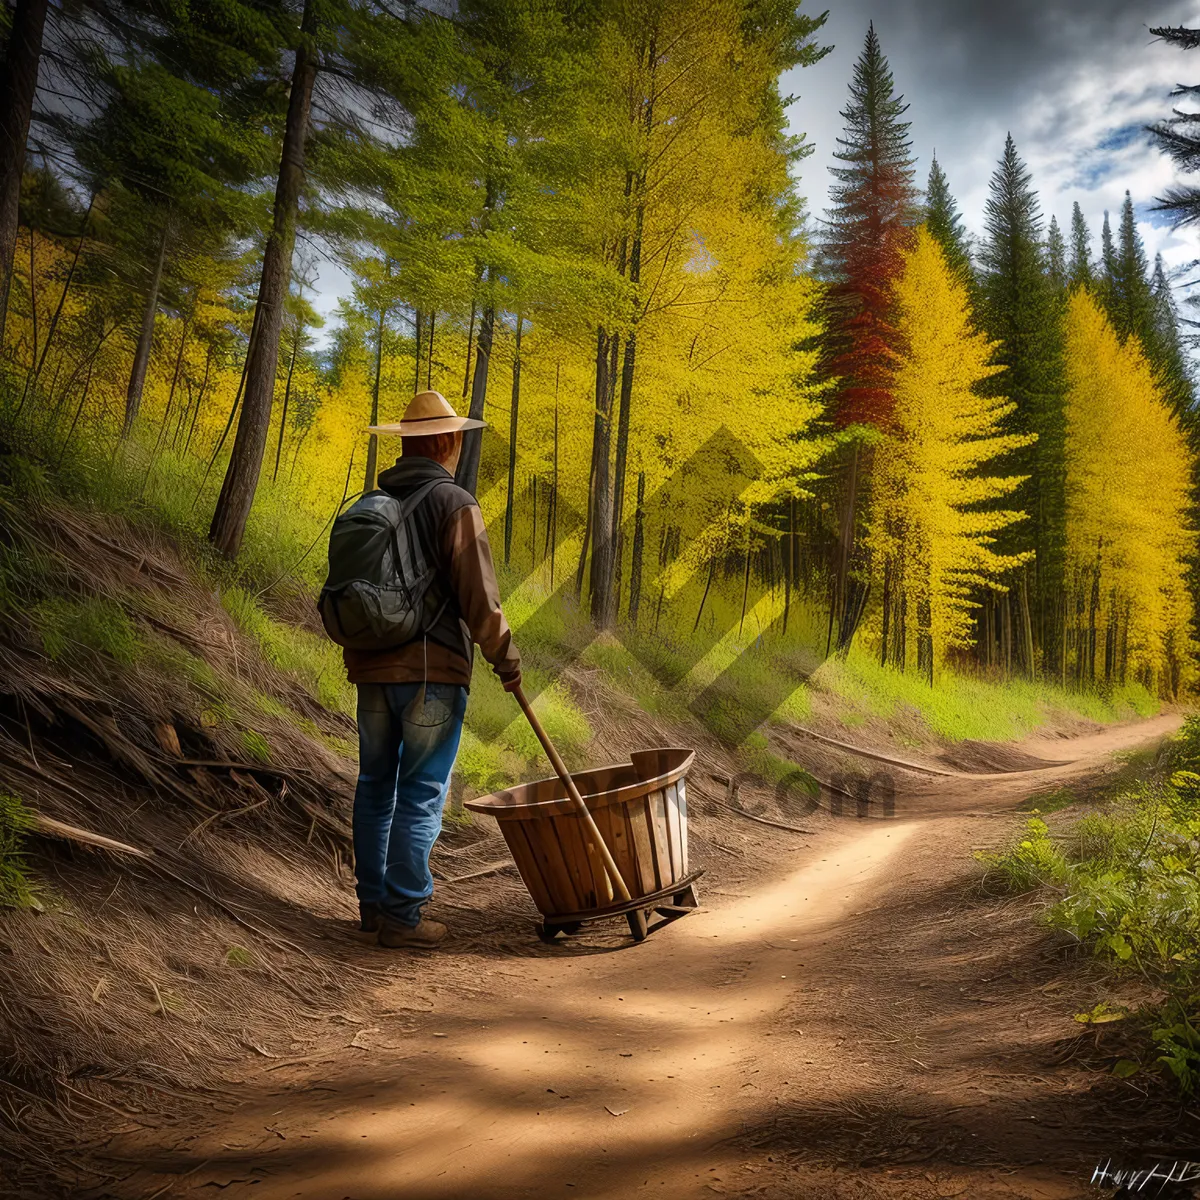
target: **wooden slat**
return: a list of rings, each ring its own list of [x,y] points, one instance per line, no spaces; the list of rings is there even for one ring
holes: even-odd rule
[[[630,802],[626,807],[629,824],[631,842],[634,848],[636,872],[634,881],[625,880],[632,891],[636,883],[642,895],[656,890],[652,843],[649,825],[649,818],[644,797]]]
[[[681,844],[681,870],[683,876],[689,873],[688,842],[687,813],[686,787],[684,778],[680,778],[677,782],[677,795],[680,820]]]
[[[672,871],[672,878],[680,878],[684,872],[682,865],[683,861],[678,792],[678,782],[667,786],[666,793],[667,818]]]
[[[674,878],[669,850],[669,833],[664,792],[661,788],[647,796],[647,811],[654,845],[655,859],[656,890],[669,884]]]
[[[554,816],[553,821],[562,849],[573,892],[576,898],[574,909],[579,910],[597,907],[595,888],[580,819],[572,815]]]
[[[553,912],[576,911],[575,904],[576,893],[569,874],[563,849],[559,840],[554,817],[527,823],[527,830],[531,846],[541,865]]]
[[[631,881],[636,881],[637,877],[634,849],[630,839],[628,822],[624,806],[609,806],[606,810],[609,826],[605,832],[611,851],[621,873],[629,886],[634,886]]]
[[[597,854],[591,853],[593,876],[596,881],[600,905],[611,903],[615,896],[613,888],[602,861]],[[598,829],[610,851],[613,852],[612,820],[611,807],[605,806],[594,811],[593,815]],[[614,858],[623,877],[626,872],[614,853]]]
[[[507,844],[524,882],[537,908],[544,914],[554,911],[543,875],[542,868],[530,845],[527,835],[526,822],[509,821],[502,824]]]

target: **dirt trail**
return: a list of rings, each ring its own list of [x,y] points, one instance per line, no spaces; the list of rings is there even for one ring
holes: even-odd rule
[[[267,1063],[235,1112],[180,1130],[171,1149],[140,1133],[109,1144],[112,1159],[145,1167],[106,1195],[144,1197],[154,1194],[321,1200],[755,1195],[786,1197],[1083,1196],[1096,1155],[1120,1151],[1096,1120],[1095,1077],[1077,1062],[1047,1063],[1091,985],[1064,974],[1023,904],[992,905],[964,898],[972,848],[1011,835],[1012,822],[980,819],[1012,808],[1031,793],[1089,777],[1120,751],[1153,743],[1177,727],[1178,717],[1167,716],[1083,738],[1024,747],[1060,764],[1007,777],[898,775],[895,819],[825,821],[810,841],[751,827],[756,874],[730,886],[710,871],[701,911],[634,946],[611,931],[516,957],[441,954],[420,959],[410,975],[362,1002],[338,1049],[297,1064]]]

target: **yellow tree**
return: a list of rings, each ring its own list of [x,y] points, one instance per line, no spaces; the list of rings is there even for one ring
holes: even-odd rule
[[[1071,296],[1067,311],[1067,533],[1069,642],[1077,683],[1124,681],[1130,673],[1148,687],[1174,696],[1186,681],[1190,646],[1185,563],[1194,546],[1194,534],[1187,524],[1190,453],[1136,336],[1122,343],[1090,291],[1080,289]]]
[[[991,363],[994,345],[972,326],[967,288],[948,264],[938,241],[922,226],[906,259],[895,293],[896,319],[902,347],[897,363],[893,428],[882,436],[876,452],[876,503],[870,538],[877,569],[883,572],[881,660],[903,668],[908,662],[909,630],[915,633],[917,669],[932,683],[935,666],[949,649],[971,644],[972,593],[982,586],[997,586],[1004,573],[1023,561],[1020,556],[998,555],[993,548],[997,532],[1024,518],[1021,512],[980,507],[1012,493],[1022,479],[998,472],[1000,457],[1032,440],[1026,435],[1003,435],[998,430],[1012,406],[1007,400],[981,395],[980,384],[998,370]]]

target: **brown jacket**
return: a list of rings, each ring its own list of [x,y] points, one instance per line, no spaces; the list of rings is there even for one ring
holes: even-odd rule
[[[505,684],[520,683],[520,658],[500,605],[499,589],[485,526],[475,497],[453,483],[451,473],[431,459],[407,456],[379,476],[379,487],[402,499],[431,478],[445,480],[425,497],[413,517],[427,553],[436,555],[439,595],[448,599],[445,610],[424,638],[384,651],[342,650],[350,683],[401,683],[422,681],[470,686],[474,642]]]

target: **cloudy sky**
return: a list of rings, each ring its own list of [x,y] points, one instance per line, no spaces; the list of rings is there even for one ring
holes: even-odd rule
[[[1172,166],[1142,132],[1143,126],[1170,113],[1169,91],[1176,83],[1200,83],[1200,50],[1184,52],[1152,39],[1148,26],[1200,24],[1198,0],[981,0],[803,0],[807,12],[830,11],[821,42],[835,47],[818,65],[789,73],[783,85],[798,98],[789,111],[793,133],[805,133],[816,149],[800,166],[801,190],[813,215],[822,215],[828,201],[829,171],[852,71],[869,23],[873,19],[898,89],[908,102],[918,181],[923,187],[935,150],[972,234],[980,233],[988,182],[1009,130],[1032,173],[1047,220],[1053,213],[1068,233],[1073,201],[1080,201],[1097,246],[1105,208],[1116,218],[1126,189],[1130,190],[1150,256],[1160,249],[1171,268],[1200,258],[1200,231],[1173,231],[1150,207],[1174,178]]]

